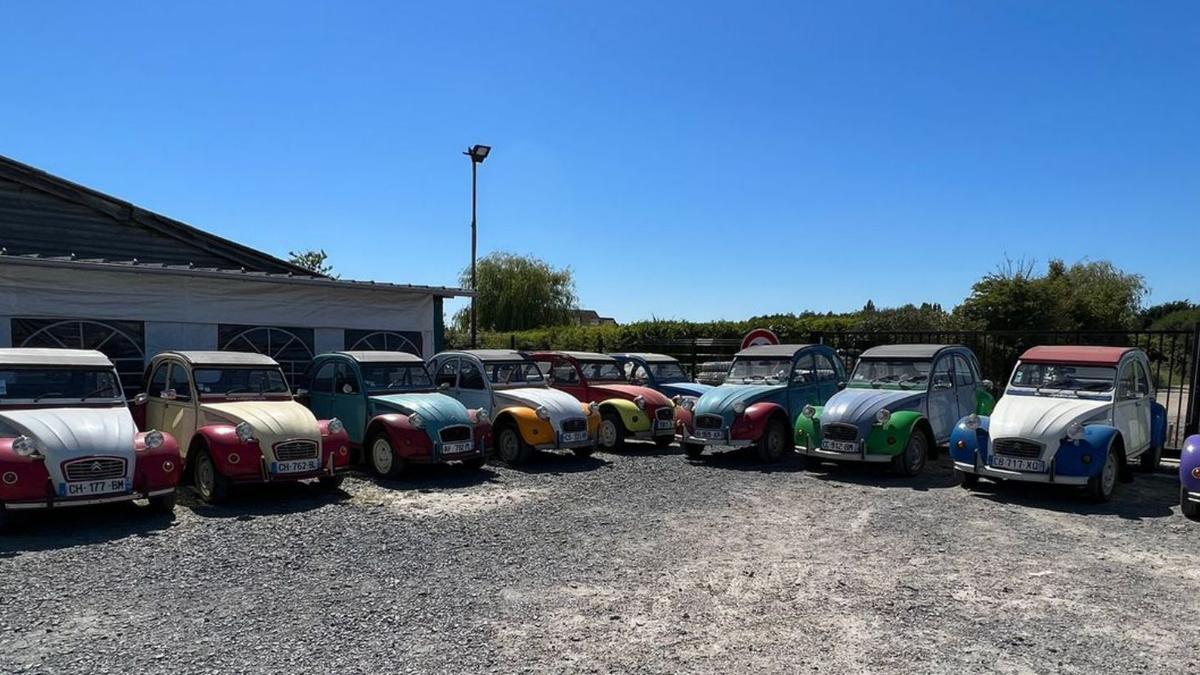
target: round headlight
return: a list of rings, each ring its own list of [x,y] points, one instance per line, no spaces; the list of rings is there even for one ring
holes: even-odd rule
[[[880,425],[885,425],[890,419],[891,415],[890,411],[885,408],[881,408],[881,409],[877,411],[875,415],[876,423]]]
[[[692,398],[684,398],[682,405],[685,410],[690,411],[694,410],[696,401]]]
[[[981,426],[981,421],[979,415],[971,412],[964,420],[963,424],[966,429],[971,430],[978,430]]]
[[[254,428],[248,423],[243,421],[235,426],[235,432],[239,440],[244,443],[253,440],[254,436]]]
[[[536,409],[535,413],[538,418],[544,420],[548,420],[550,417],[550,413],[548,409],[544,406],[540,406]]]
[[[480,408],[475,411],[476,415],[476,423],[481,424],[486,424],[490,422],[490,415],[486,409]]]
[[[144,439],[145,448],[154,449],[161,447],[164,442],[164,435],[159,430],[151,430],[145,434]]]
[[[639,395],[634,398],[633,401],[638,408],[644,410],[646,407],[646,401],[643,396]]]
[[[1085,434],[1085,427],[1081,422],[1075,421],[1068,425],[1066,432],[1068,438],[1072,440],[1080,440],[1084,438]]]
[[[746,406],[744,401],[738,401],[733,404],[732,409],[735,414],[741,414],[745,412]]]
[[[816,410],[814,406],[810,405],[805,405],[801,412],[803,416],[808,418],[812,418],[816,415]]]
[[[588,409],[590,413],[596,413],[599,409],[599,405],[596,401],[591,401],[588,405]]]
[[[409,424],[415,429],[423,429],[425,425],[423,417],[418,413],[411,413],[408,418]]]
[[[23,435],[14,439],[12,446],[13,451],[18,455],[24,457],[28,457],[36,454],[36,443],[32,438]]]
[[[344,424],[340,419],[335,417],[330,419],[327,426],[329,433],[334,433],[332,434],[341,433],[345,429]]]
[[[682,404],[682,400],[683,400],[681,395],[676,395],[672,398],[672,402],[675,406],[679,406]]]

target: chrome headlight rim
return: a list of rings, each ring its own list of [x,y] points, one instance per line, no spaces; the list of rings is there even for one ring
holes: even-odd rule
[[[246,443],[255,440],[255,429],[247,422],[243,421],[234,426],[234,430],[237,437],[242,443]]]
[[[414,412],[409,415],[408,418],[409,425],[413,428],[419,430],[425,428],[425,421],[419,413]]]
[[[490,415],[488,411],[484,408],[480,408],[475,410],[476,422],[478,424],[490,424]]]
[[[686,410],[690,412],[694,410],[696,402],[694,398],[684,398],[682,402],[682,407]]]
[[[736,401],[732,406],[733,413],[739,415],[744,413],[747,407],[744,401]]]
[[[338,417],[333,417],[328,421],[327,426],[329,433],[334,434],[341,433],[345,428],[344,424]]]
[[[164,434],[156,429],[152,429],[143,436],[143,440],[145,448],[150,449],[156,449],[160,447],[164,444],[165,440]]]
[[[535,415],[540,419],[545,421],[550,419],[550,413],[548,409],[544,406],[538,406],[535,410]]]
[[[963,424],[964,428],[972,431],[977,430],[981,427],[982,423],[979,415],[975,413],[971,413],[965,417]]]
[[[880,408],[875,414],[875,423],[880,426],[886,425],[893,414],[886,408]]]
[[[806,404],[800,413],[805,417],[811,419],[815,417],[816,413],[816,408],[810,404]]]
[[[590,414],[596,414],[599,410],[599,403],[595,401],[588,402],[588,409]]]
[[[1079,421],[1074,421],[1069,424],[1066,429],[1066,434],[1067,438],[1073,441],[1078,441],[1083,439],[1086,434],[1086,429],[1084,424]]]
[[[23,457],[32,457],[38,454],[36,441],[32,438],[26,435],[19,435],[13,442],[11,447],[16,455]]]
[[[645,410],[647,403],[645,397],[640,395],[634,397],[633,402],[639,410]]]

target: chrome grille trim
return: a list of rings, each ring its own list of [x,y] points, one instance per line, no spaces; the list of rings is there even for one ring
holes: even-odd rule
[[[460,442],[472,439],[472,431],[470,427],[463,425],[446,426],[440,430],[439,435],[441,442],[445,443]]]
[[[854,425],[842,423],[821,424],[821,433],[823,438],[831,440],[842,441],[857,441],[859,432],[858,428]]]
[[[587,420],[584,418],[571,418],[563,421],[561,425],[561,428],[564,433],[569,433],[582,432],[587,430]]]
[[[307,440],[291,440],[278,443],[273,446],[274,455],[278,461],[287,461],[309,459],[315,459],[318,455],[318,447],[315,442]]]
[[[696,428],[711,429],[719,429],[723,428],[724,424],[723,418],[719,415],[705,414],[696,416],[695,420]]]
[[[126,462],[125,458],[109,457],[87,457],[63,462],[62,467],[65,479],[69,482],[79,482],[123,478],[126,472]]]
[[[1027,440],[1018,438],[1004,438],[993,440],[992,449],[994,453],[1007,456],[1036,459],[1041,457],[1044,447],[1042,444]]]

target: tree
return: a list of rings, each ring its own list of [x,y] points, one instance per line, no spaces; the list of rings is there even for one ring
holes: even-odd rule
[[[1187,300],[1179,300],[1158,304],[1147,308],[1141,314],[1142,323],[1144,328],[1149,328],[1167,317],[1182,312],[1186,312],[1194,310],[1200,310],[1200,305],[1191,302]]]
[[[477,262],[478,287],[475,299],[478,325],[481,330],[505,332],[568,324],[573,320],[577,302],[572,272],[569,268],[556,269],[541,259],[504,252],[493,252]],[[456,314],[455,321],[462,329],[469,329],[470,309],[465,308]],[[460,274],[460,283],[468,288],[472,279],[469,266]]]
[[[327,264],[328,254],[322,249],[317,250],[312,249],[301,251],[289,251],[289,262],[309,270],[317,274],[334,278],[340,278],[340,275],[334,274],[332,266]]]

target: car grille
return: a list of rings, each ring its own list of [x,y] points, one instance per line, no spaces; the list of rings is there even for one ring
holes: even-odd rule
[[[469,440],[472,435],[471,429],[466,426],[458,425],[456,426],[451,426],[441,429],[439,434],[440,438],[443,443],[458,442]]]
[[[1026,458],[1040,458],[1043,448],[1041,444],[1021,439],[1013,438],[1005,438],[1003,439],[996,439],[993,443],[992,450],[997,454]]]
[[[832,424],[822,425],[821,430],[823,438],[831,440],[842,441],[853,441],[857,440],[858,434],[858,428],[853,425],[837,423],[830,423]]]
[[[311,459],[316,458],[318,454],[317,444],[311,441],[301,440],[296,441],[288,441],[276,444],[273,448],[277,461],[285,461]]]
[[[561,426],[563,433],[575,433],[585,431],[587,430],[587,420],[582,418],[571,418],[563,421]]]
[[[724,424],[723,418],[718,415],[711,415],[707,414],[697,416],[695,422],[697,428],[710,429],[719,429],[723,428]]]
[[[659,420],[674,420],[674,410],[668,406],[662,406],[655,411],[655,417]]]
[[[126,470],[126,460],[121,458],[105,457],[94,457],[69,461],[63,464],[63,470],[66,480],[70,482],[90,481],[119,478],[124,477]]]

